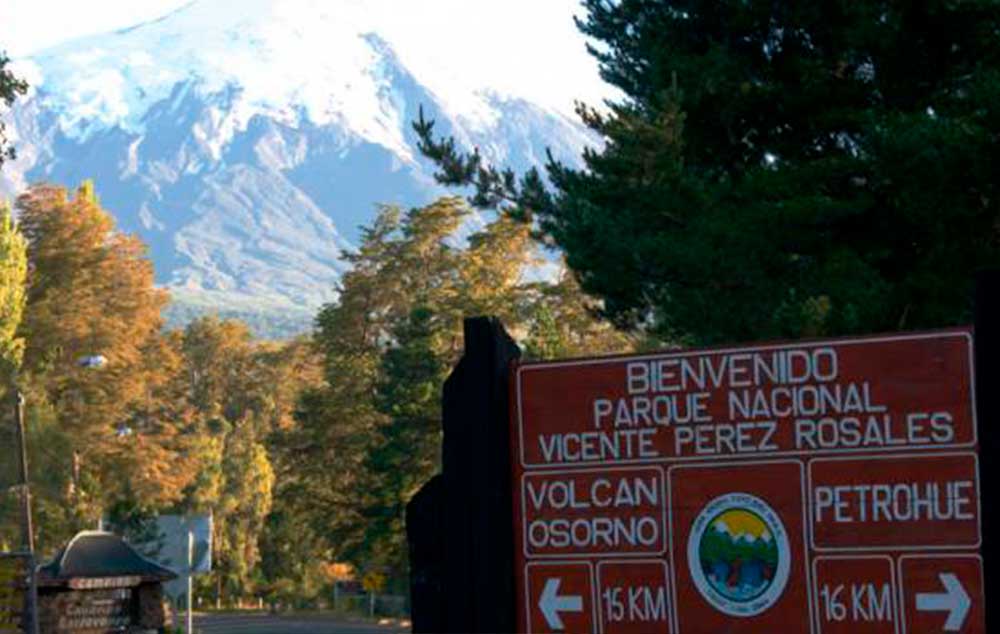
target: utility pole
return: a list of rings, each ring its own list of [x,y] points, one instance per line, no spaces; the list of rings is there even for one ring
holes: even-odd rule
[[[34,555],[34,544],[31,503],[28,474],[26,439],[24,420],[24,406],[25,400],[21,391],[15,387],[14,393],[15,401],[15,420],[19,457],[19,476],[22,506],[22,527],[23,545],[30,554]]]
[[[26,612],[25,619],[27,623],[24,631],[33,634],[38,634],[37,594],[35,560],[35,551],[28,470],[26,438],[24,419],[25,397],[16,384],[13,391],[14,397],[14,413],[19,459],[19,478],[22,507],[22,547],[26,549],[28,554],[30,581],[27,591]]]

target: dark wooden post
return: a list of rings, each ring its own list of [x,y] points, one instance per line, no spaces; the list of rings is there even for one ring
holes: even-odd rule
[[[409,548],[410,578],[410,613],[413,633],[445,632],[444,553],[444,543],[446,536],[444,512],[444,484],[442,475],[438,474],[425,484],[407,505],[405,518]]]
[[[439,482],[430,481],[407,508],[407,527],[411,559],[413,631],[462,633],[511,632],[515,629],[512,498],[510,453],[508,377],[511,363],[521,355],[519,349],[496,318],[477,317],[464,320],[465,353],[445,384],[443,398],[443,472]],[[435,568],[434,554],[441,559],[441,568]],[[434,519],[435,508],[440,515]]]
[[[994,428],[1000,419],[1000,270],[989,270],[978,274],[976,281],[974,335],[975,339],[975,379],[977,426],[980,459],[980,500],[982,532],[981,552],[983,557],[986,628],[987,632],[1000,632],[1000,608],[992,604],[991,599],[999,595],[991,589],[1000,588],[1000,535],[994,537],[1000,529],[1000,507],[994,503],[1000,487],[1000,469],[994,467],[993,458],[1000,456],[1000,434]]]

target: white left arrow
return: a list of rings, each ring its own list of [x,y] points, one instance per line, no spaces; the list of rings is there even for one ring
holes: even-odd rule
[[[555,630],[564,630],[564,625],[558,613],[562,612],[583,612],[583,597],[576,595],[558,595],[561,579],[557,578],[548,578],[543,589],[538,605],[549,627]]]
[[[951,573],[940,573],[939,578],[945,589],[945,593],[919,593],[916,597],[916,606],[918,611],[943,612],[948,612],[949,614],[944,626],[944,632],[960,632],[971,606],[971,599],[955,574]]]

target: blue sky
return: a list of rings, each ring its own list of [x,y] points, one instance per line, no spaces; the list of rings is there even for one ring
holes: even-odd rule
[[[579,0],[323,0],[324,6],[346,2],[362,6],[382,33],[395,43],[409,63],[429,71],[485,75],[502,90],[516,83],[520,94],[568,111],[576,98],[595,104],[612,92],[597,76],[596,62],[585,52],[585,39],[575,28],[571,17],[579,12]],[[0,47],[13,57],[22,57],[74,38],[131,26],[158,17],[185,4],[190,0],[93,0],[83,3],[72,0],[3,0],[0,4]],[[221,3],[238,11],[239,3],[231,0],[200,0]]]

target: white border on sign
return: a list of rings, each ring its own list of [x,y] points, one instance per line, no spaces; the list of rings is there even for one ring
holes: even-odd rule
[[[903,572],[903,561],[908,560],[932,560],[955,559],[973,559],[979,561],[979,574],[980,594],[973,594],[966,591],[973,602],[980,600],[985,601],[985,585],[983,565],[983,559],[980,554],[964,553],[937,553],[931,554],[901,555],[897,560],[899,582],[898,597],[903,634],[907,633],[906,612],[905,579]],[[984,604],[982,611],[985,613],[986,608]]]
[[[793,456],[807,458],[815,456],[880,452],[885,453],[940,450],[976,447],[978,440],[978,425],[976,407],[974,354],[972,334],[966,332],[956,331],[866,338],[807,341],[755,347],[737,347],[604,358],[583,359],[559,362],[552,362],[518,366],[516,370],[515,384],[520,463],[522,468],[560,468],[601,464],[596,461],[563,462],[555,463],[528,463],[525,458],[525,437],[521,377],[524,372],[563,367],[574,367],[669,358],[793,349],[826,345],[842,346],[957,337],[963,338],[967,341],[970,379],[969,388],[972,434],[972,441],[964,443],[953,443],[927,446],[879,447],[830,449],[807,452],[796,450],[775,451],[765,456],[778,458]],[[711,456],[702,456],[643,458],[613,461],[605,464],[624,465],[637,465],[670,462],[709,462],[741,459],[737,453]]]
[[[802,501],[802,555],[806,587],[806,598],[810,633],[815,634],[815,617],[814,604],[811,590],[812,583],[810,559],[811,555],[808,532],[808,506],[804,460],[786,459],[779,460],[742,461],[723,463],[718,462],[672,465],[667,470],[667,481],[666,486],[669,496],[674,495],[671,483],[672,474],[675,470],[712,469],[731,467],[743,467],[793,464],[799,466]],[[679,567],[674,556],[674,539],[673,512],[668,514],[670,522],[669,533],[670,537],[669,566],[675,611],[674,632],[681,634],[679,618],[679,606],[677,602],[677,571]],[[667,499],[672,510],[672,497]]]
[[[593,563],[589,561],[531,561],[524,564],[524,588],[525,600],[524,605],[525,609],[526,629],[526,634],[532,634],[531,619],[532,605],[530,593],[530,579],[529,572],[532,567],[565,567],[582,566],[587,568],[590,591],[592,628],[591,629],[592,634],[598,634],[598,625],[597,604],[595,600],[596,586],[596,577]]]
[[[601,566],[606,565],[612,565],[655,564],[662,565],[664,574],[665,592],[665,599],[668,603],[667,608],[667,618],[668,634],[672,634],[675,629],[673,618],[675,607],[670,601],[672,600],[669,566],[666,560],[662,559],[608,559],[599,561],[596,566],[596,581],[594,590],[598,602],[596,607],[599,618],[600,633],[605,634],[604,612],[600,604],[601,598]]]
[[[639,558],[665,554],[669,548],[669,537],[667,523],[669,500],[667,489],[667,475],[663,467],[658,465],[614,467],[596,468],[569,470],[540,471],[524,472],[521,477],[521,489],[522,551],[526,560],[533,559],[574,559],[613,556],[618,557],[635,557]],[[528,550],[528,511],[526,495],[526,478],[531,477],[556,476],[595,473],[605,473],[619,471],[631,472],[659,470],[660,484],[660,498],[663,503],[660,528],[663,538],[663,548],[659,551],[641,551],[626,553],[597,551],[584,553],[573,553],[531,554]]]
[[[899,584],[897,578],[895,561],[891,555],[825,555],[815,557],[812,562],[813,574],[813,595],[812,599],[815,603],[816,630],[817,634],[823,634],[822,627],[822,618],[821,614],[822,608],[819,601],[819,577],[817,565],[820,561],[847,561],[870,560],[883,560],[887,562],[890,574],[891,594],[891,607],[895,633],[900,634],[900,622],[902,609],[899,603]]]
[[[979,548],[982,543],[982,514],[978,455],[974,452],[938,452],[934,453],[884,455],[860,457],[837,457],[817,458],[809,461],[807,472],[807,491],[808,495],[807,506],[809,528],[810,548],[819,553],[855,553],[897,551],[926,550],[934,551]],[[842,547],[817,545],[813,528],[814,511],[812,465],[817,462],[838,462],[864,460],[893,460],[930,459],[939,457],[952,458],[972,457],[973,463],[976,498],[976,515],[977,539],[975,543],[967,544],[932,545],[922,544],[865,546],[852,546]]]

